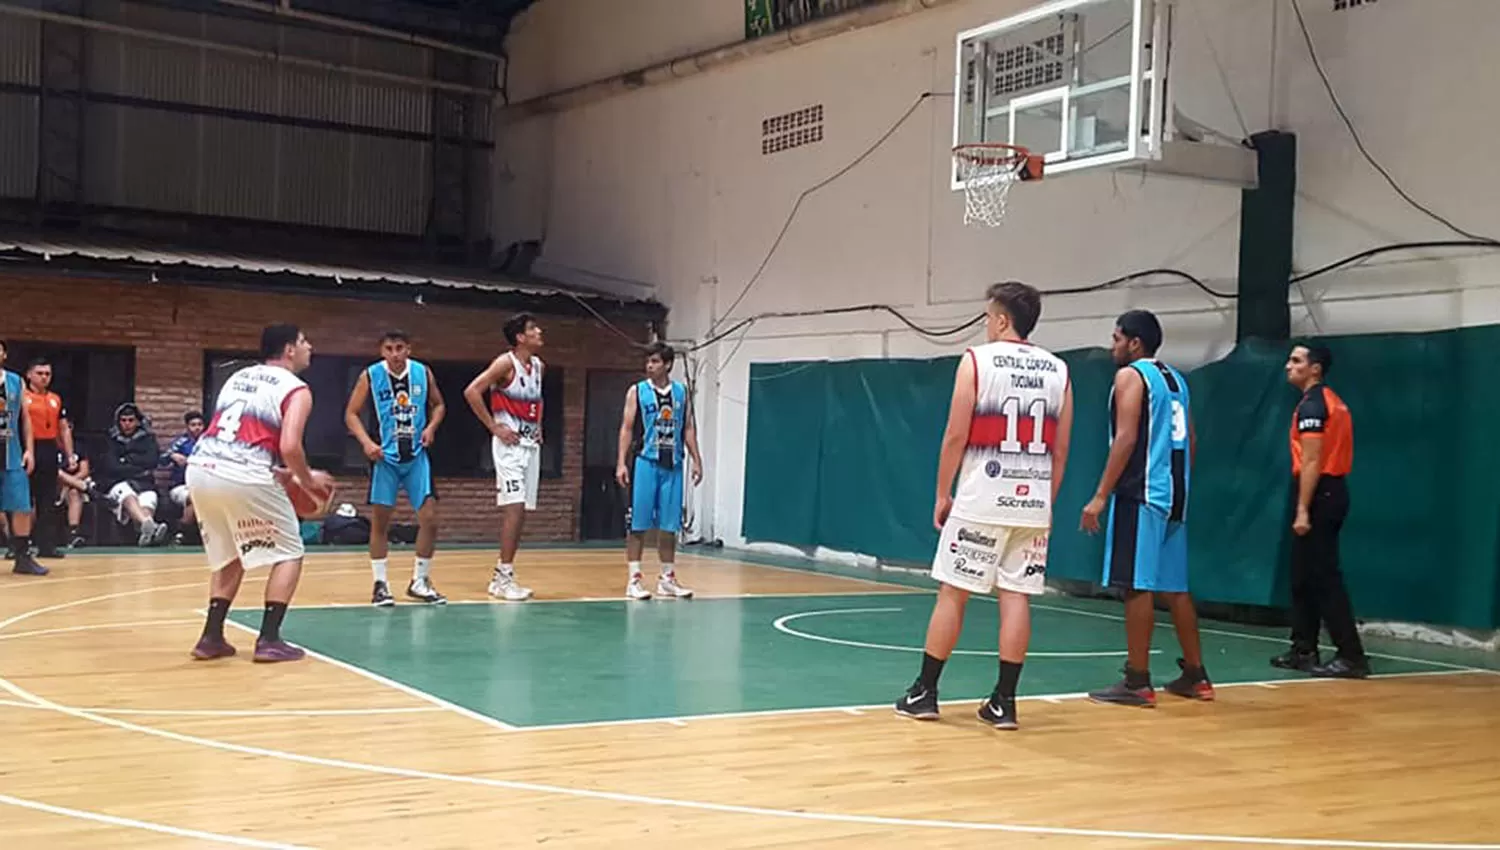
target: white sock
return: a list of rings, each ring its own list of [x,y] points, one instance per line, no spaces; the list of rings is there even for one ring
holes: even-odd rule
[[[431,567],[432,559],[428,558],[417,557],[415,560],[414,573],[414,580],[419,581],[426,581],[429,577]]]
[[[502,562],[497,562],[495,573],[495,577],[514,578],[514,565]]]
[[[375,582],[388,582],[388,559],[383,558],[381,559],[371,559],[371,566]]]
[[[675,578],[675,565],[672,563],[661,563],[661,576],[665,578]]]
[[[633,561],[628,562],[629,578],[632,581],[641,579],[642,572],[641,561]]]

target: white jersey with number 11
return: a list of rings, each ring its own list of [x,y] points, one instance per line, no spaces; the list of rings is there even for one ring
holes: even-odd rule
[[[1069,380],[1067,363],[1048,351],[1026,343],[998,341],[968,349],[965,356],[973,359],[976,372],[976,401],[951,515],[963,520],[1013,527],[1050,528],[1052,507],[1052,450]]]
[[[279,366],[257,364],[237,371],[229,379],[219,393],[210,422],[197,443],[190,463],[227,480],[250,484],[260,484],[275,481],[271,471],[280,461],[279,450],[282,424],[289,399],[298,391],[307,389],[307,385],[291,371]]]

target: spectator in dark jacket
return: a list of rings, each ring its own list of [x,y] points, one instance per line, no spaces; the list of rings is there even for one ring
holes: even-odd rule
[[[154,475],[158,462],[157,442],[139,408],[131,402],[116,409],[116,425],[110,429],[99,459],[99,480],[101,487],[115,507],[116,520],[122,524],[134,524],[139,530],[139,546],[151,546],[163,542],[169,529],[154,519],[158,500],[155,488]]]

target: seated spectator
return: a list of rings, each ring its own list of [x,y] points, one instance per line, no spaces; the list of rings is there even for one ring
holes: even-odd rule
[[[116,520],[122,524],[134,524],[139,530],[138,543],[142,547],[161,544],[170,530],[154,519],[158,501],[154,483],[154,474],[159,458],[157,443],[138,407],[129,401],[116,409],[116,424],[110,429],[99,459],[101,487],[115,507]]]
[[[205,428],[205,419],[200,411],[190,411],[184,417],[186,431],[175,438],[160,458],[160,465],[170,470],[168,498],[182,510],[182,517],[176,541],[181,542],[186,532],[196,526],[196,519],[185,478],[188,459],[192,454],[197,441]]]
[[[89,462],[86,457],[75,455],[70,458],[60,458],[60,469],[58,473],[60,500],[66,504],[68,529],[66,544],[70,549],[82,546],[87,542],[82,534],[83,505],[103,496],[99,493],[91,476]]]

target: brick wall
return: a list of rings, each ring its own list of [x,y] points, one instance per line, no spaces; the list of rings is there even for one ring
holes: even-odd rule
[[[204,350],[257,350],[262,326],[279,321],[298,323],[318,353],[377,357],[378,334],[388,327],[399,327],[411,334],[414,357],[430,360],[487,361],[508,348],[500,327],[515,309],[488,309],[229,289],[177,284],[126,283],[0,275],[0,303],[5,311],[4,336],[9,339],[135,347],[135,400],[158,423],[180,422],[183,414],[202,405]],[[541,480],[537,511],[528,517],[525,537],[540,540],[576,540],[581,492],[586,375],[588,368],[640,369],[640,358],[625,341],[589,318],[538,315],[547,340],[543,360],[564,369],[564,445],[562,477]],[[492,479],[438,479],[442,516],[442,539],[452,541],[496,540],[498,527]],[[364,513],[365,477],[340,477],[341,501],[354,502]],[[459,387],[443,387],[449,416],[471,416]],[[644,340],[646,323],[605,313],[614,324]],[[415,522],[403,497],[395,522]],[[314,404],[343,406],[347,399],[317,398]],[[46,304],[45,312],[16,309],[17,305]],[[162,427],[161,439],[168,442],[179,429]]]

